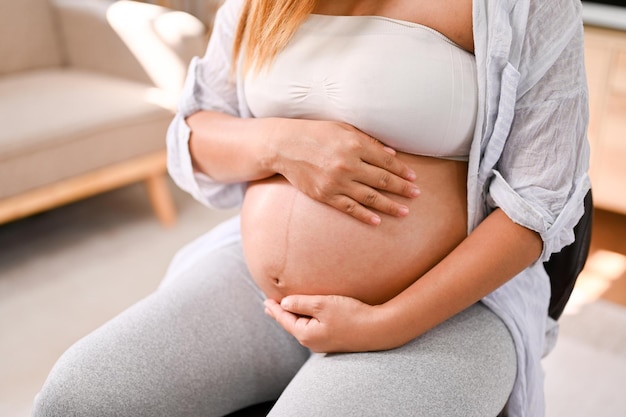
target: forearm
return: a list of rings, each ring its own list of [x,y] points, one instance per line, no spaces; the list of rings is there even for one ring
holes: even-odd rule
[[[276,173],[272,168],[272,163],[275,153],[272,145],[275,131],[280,130],[275,126],[280,123],[278,119],[241,118],[218,112],[210,111],[200,111],[188,117],[186,121],[191,130],[189,147],[194,169],[203,173],[217,181],[226,183],[250,181],[269,177]]]
[[[534,262],[542,251],[542,241],[537,233],[512,222],[504,212],[498,209],[486,219],[451,253],[430,271],[393,299],[377,308],[381,310],[381,319],[375,326],[383,333],[376,339],[385,341],[389,346],[382,346],[381,349],[399,346],[420,335],[478,301],[505,283]]]
[[[369,208],[394,216],[406,216],[408,208],[382,193],[384,191],[408,198],[416,198],[420,191],[413,182],[415,178],[415,172],[397,156],[396,152],[353,126],[342,122],[278,117],[266,118],[241,118],[218,112],[201,111],[187,117],[186,122],[191,130],[189,149],[194,170],[204,173],[217,182],[226,183],[245,182],[263,179],[280,173],[296,188],[312,198],[329,205],[365,223],[375,225],[380,223],[380,217],[372,212]]]

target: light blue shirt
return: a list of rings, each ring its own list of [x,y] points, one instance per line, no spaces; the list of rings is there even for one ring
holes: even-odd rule
[[[468,231],[472,231],[495,207],[499,207],[515,222],[539,233],[543,241],[543,251],[540,260],[482,300],[506,323],[516,345],[518,364],[516,382],[507,407],[510,417],[543,417],[545,412],[541,358],[551,350],[556,339],[557,325],[547,314],[551,285],[541,262],[573,241],[573,228],[583,213],[583,199],[590,186],[588,175],[589,148],[586,135],[588,119],[588,97],[583,57],[583,32],[580,0],[473,0],[473,26],[479,95],[477,121],[469,159],[468,186]],[[252,117],[244,95],[241,74],[231,78],[232,43],[241,5],[241,0],[228,0],[218,13],[206,55],[192,61],[178,110],[167,135],[169,172],[177,184],[207,206],[218,208],[237,207],[242,201],[246,184],[221,184],[193,170],[188,148],[189,130],[184,118],[202,109],[219,111],[241,117]],[[239,222],[234,218],[181,250],[170,266],[169,278],[208,250],[239,238]]]

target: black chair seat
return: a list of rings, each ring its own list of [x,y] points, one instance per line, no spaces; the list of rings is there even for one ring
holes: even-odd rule
[[[553,254],[549,260],[543,264],[550,278],[551,288],[551,296],[548,315],[557,321],[564,309],[570,297],[577,279],[584,266],[588,256],[591,240],[593,217],[593,202],[591,189],[584,199],[584,206],[585,212],[574,229],[575,238],[574,242],[557,253]]]

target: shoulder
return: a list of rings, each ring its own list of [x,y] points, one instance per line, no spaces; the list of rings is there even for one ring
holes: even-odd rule
[[[541,0],[525,0],[528,4],[528,22],[537,25],[541,25],[547,29],[551,28],[555,31],[564,26],[568,26],[575,22],[580,18],[582,11],[582,5],[580,0],[551,0],[548,2]]]
[[[528,53],[532,52],[536,59],[540,59],[544,55],[557,55],[567,47],[572,40],[576,40],[582,31],[582,6],[580,0],[551,0],[547,2],[540,0],[526,0],[528,4],[528,12],[527,21],[523,22],[524,34],[524,47]]]
[[[545,30],[557,32],[565,25],[569,25],[581,17],[582,9],[582,5],[580,0],[552,0],[548,1],[542,0],[474,0],[474,7],[475,11],[482,12],[488,20],[501,19],[508,14],[508,24],[513,27],[524,28],[529,31],[537,27],[545,28]]]

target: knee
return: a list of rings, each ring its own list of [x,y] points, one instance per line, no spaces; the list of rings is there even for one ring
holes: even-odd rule
[[[76,364],[71,352],[67,352],[57,363],[52,370],[40,391],[35,397],[33,405],[32,417],[51,417],[72,416],[81,417],[94,416],[98,415],[93,404],[95,401],[94,395],[89,395],[88,387],[90,384],[85,371],[79,372],[80,365]]]
[[[31,417],[55,417],[80,415],[75,412],[75,410],[71,410],[68,403],[68,399],[63,392],[66,391],[59,388],[56,384],[46,382],[39,393],[35,396]]]
[[[32,412],[32,417],[50,417],[73,416],[83,416],[96,415],[83,412],[89,407],[84,407],[80,405],[83,401],[78,398],[76,392],[72,387],[56,381],[53,379],[47,381],[40,391],[36,396],[34,400]]]
[[[115,395],[115,390],[119,388],[111,373],[106,370],[111,367],[87,349],[79,342],[62,355],[52,369],[41,389],[34,399],[32,417],[96,417],[103,417],[125,415],[123,404],[118,403],[123,400],[123,395]]]

